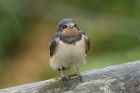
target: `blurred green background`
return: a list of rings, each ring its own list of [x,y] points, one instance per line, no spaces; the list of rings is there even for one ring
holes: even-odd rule
[[[91,49],[87,55],[87,64],[79,67],[80,71],[84,71],[103,68],[109,66],[123,63],[138,60],[140,59],[140,0],[0,0],[0,88],[3,88],[15,86],[23,84],[45,80],[51,78],[60,77],[60,72],[52,70],[49,65],[49,47],[52,36],[55,33],[57,25],[62,19],[67,18],[71,18],[75,20],[79,26],[79,28],[85,32],[89,36],[91,40]],[[63,72],[67,75],[75,73],[77,69],[71,69]]]

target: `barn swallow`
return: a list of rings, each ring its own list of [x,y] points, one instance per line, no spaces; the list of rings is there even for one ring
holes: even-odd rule
[[[63,72],[63,70],[66,70],[70,68],[76,68],[77,70],[77,76],[80,77],[81,77],[78,67],[79,65],[83,65],[87,62],[86,61],[85,57],[87,53],[90,49],[90,40],[89,38],[83,31],[79,30],[77,23],[72,19],[64,19],[58,24],[56,32],[53,36],[52,39],[50,46],[50,66],[55,70],[61,71],[61,76],[62,78],[66,77]]]

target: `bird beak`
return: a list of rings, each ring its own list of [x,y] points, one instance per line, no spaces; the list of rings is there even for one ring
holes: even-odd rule
[[[74,28],[74,26],[68,26],[69,29]]]
[[[74,28],[74,24],[69,24],[68,23],[67,28],[71,29]]]

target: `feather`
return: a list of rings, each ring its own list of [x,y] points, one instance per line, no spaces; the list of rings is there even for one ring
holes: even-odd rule
[[[86,54],[90,49],[90,40],[88,36],[89,35],[87,35],[82,31],[80,31],[84,37],[85,38],[86,46]]]
[[[54,55],[55,51],[55,49],[57,45],[59,38],[57,32],[52,38],[52,40],[50,46],[50,56],[52,57]]]

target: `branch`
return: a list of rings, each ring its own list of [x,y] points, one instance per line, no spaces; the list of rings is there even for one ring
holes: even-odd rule
[[[0,93],[55,93],[78,93],[140,93],[140,59],[139,61],[131,62],[114,66],[112,66],[102,69],[93,70],[85,72],[82,73],[82,74],[84,78],[81,82],[80,79],[75,77],[75,76],[70,78],[69,80],[62,79],[60,78],[56,78],[39,82],[28,84],[23,85],[9,88],[3,89],[0,90]]]

